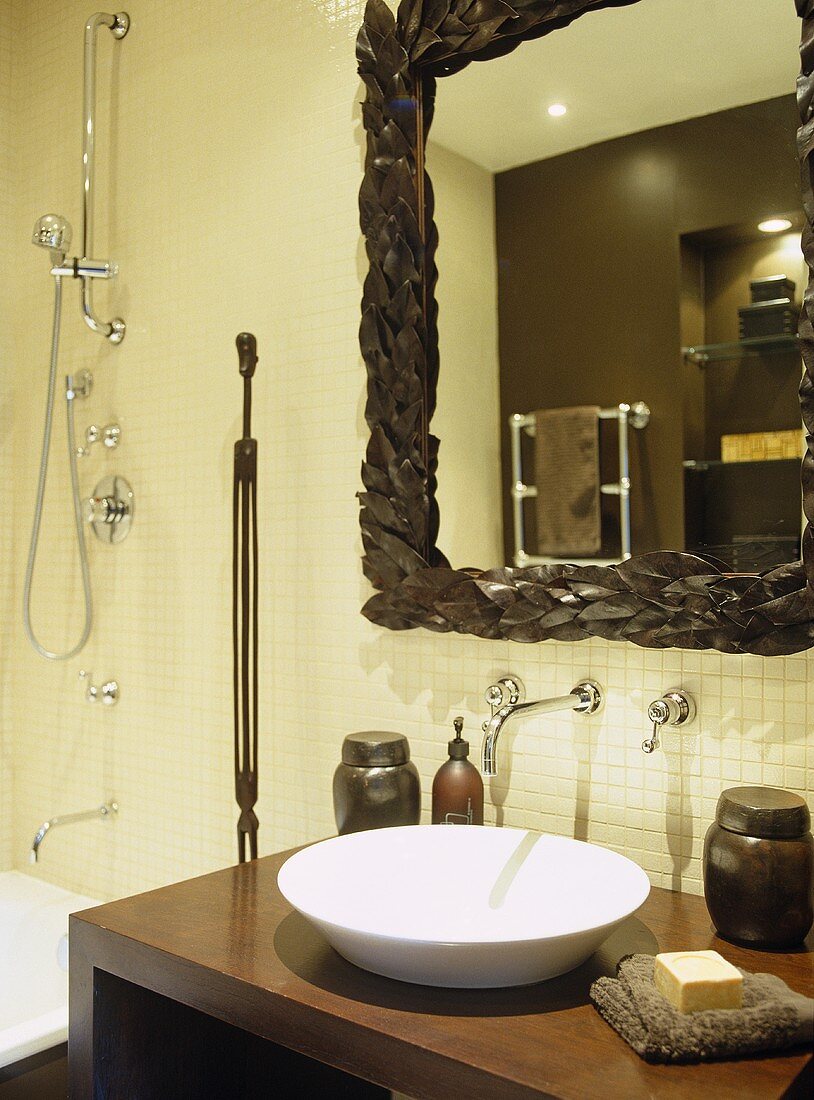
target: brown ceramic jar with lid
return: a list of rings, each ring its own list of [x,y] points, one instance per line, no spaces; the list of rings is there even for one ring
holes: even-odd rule
[[[814,842],[810,830],[810,814],[806,802],[796,794],[776,788],[747,786],[727,789],[719,797],[715,820],[705,836],[703,863],[705,900],[716,929],[722,937],[755,946],[790,947],[804,940],[814,921],[812,894],[814,890]]]
[[[342,747],[341,763],[337,766],[333,780],[333,797],[336,823],[340,835],[369,829],[418,824],[420,817],[420,781],[418,771],[410,759],[409,743],[404,735],[392,732],[366,731],[345,736]]]

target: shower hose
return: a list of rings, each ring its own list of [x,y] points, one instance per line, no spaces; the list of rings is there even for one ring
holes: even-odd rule
[[[67,438],[75,524],[84,594],[84,624],[80,638],[73,647],[62,653],[50,651],[39,642],[32,628],[30,615],[31,589],[39,539],[48,466],[55,396],[61,315],[61,277],[55,275],[55,293],[50,365],[44,433],[33,524],[24,585],[23,606],[23,617],[26,634],[34,649],[42,656],[50,660],[66,660],[78,654],[87,642],[92,624],[93,608],[87,552],[78,480],[73,406],[75,394],[69,381],[66,391]]]

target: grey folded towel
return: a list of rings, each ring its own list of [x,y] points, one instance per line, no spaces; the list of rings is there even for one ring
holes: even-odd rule
[[[591,1001],[602,1016],[644,1060],[653,1063],[682,1063],[717,1060],[756,1054],[814,1042],[814,1000],[794,992],[778,977],[766,973],[751,974],[744,971],[743,1005],[741,1009],[711,1010],[687,1014],[679,1013],[654,986],[654,956],[635,953],[621,960],[617,968],[617,978],[599,977],[590,989]]]
[[[535,411],[535,466],[537,537],[537,554],[560,557],[594,557],[601,551],[601,535],[598,406],[585,406]]]

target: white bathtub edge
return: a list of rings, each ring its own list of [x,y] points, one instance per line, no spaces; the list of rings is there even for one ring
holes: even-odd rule
[[[11,1026],[0,1031],[0,1068],[7,1066],[64,1042],[68,1036],[67,1015],[67,1007],[63,1006],[16,1025]]]

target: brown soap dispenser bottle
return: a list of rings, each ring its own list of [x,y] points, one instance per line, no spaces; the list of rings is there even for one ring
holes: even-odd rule
[[[448,743],[449,758],[439,769],[434,778],[432,789],[432,824],[442,824],[483,825],[484,788],[481,776],[477,768],[468,760],[469,742],[462,738],[463,718],[459,716],[454,719],[455,738]]]

